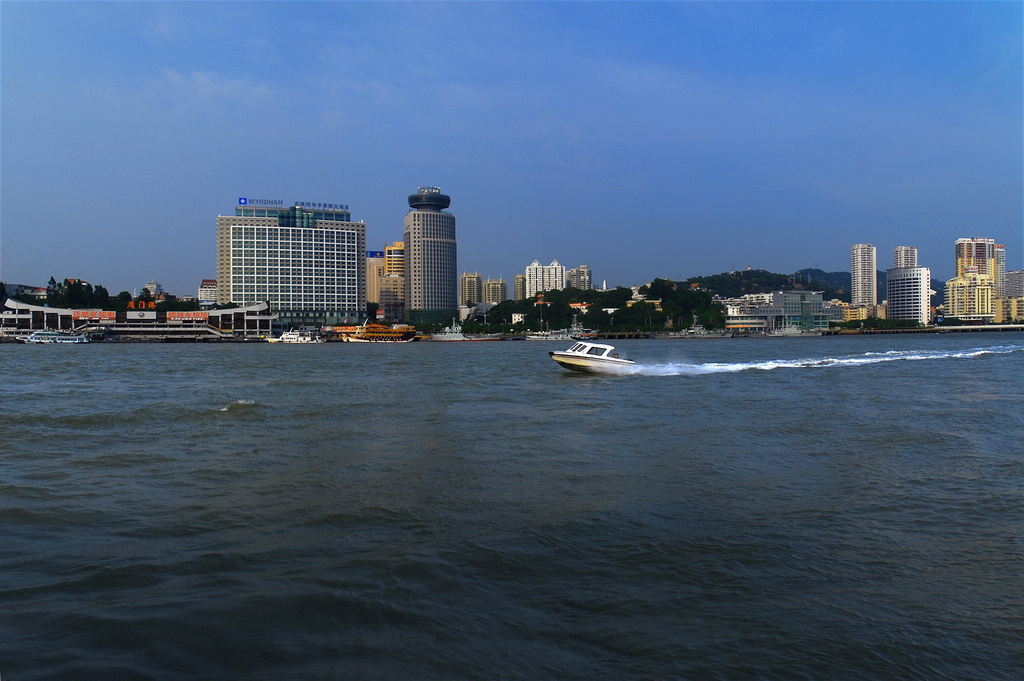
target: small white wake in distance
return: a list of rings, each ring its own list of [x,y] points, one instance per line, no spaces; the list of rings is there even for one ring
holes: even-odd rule
[[[1024,346],[1011,345],[957,350],[896,350],[885,352],[867,352],[863,354],[833,357],[794,359],[772,359],[753,362],[727,363],[706,363],[698,364],[682,362],[651,364],[638,363],[626,372],[634,375],[663,376],[698,375],[741,372],[750,370],[769,371],[780,369],[793,369],[861,366],[892,362],[951,359],[967,359],[988,355],[1009,354],[1024,351]]]
[[[218,409],[218,411],[222,412],[226,412],[239,409],[243,409],[256,403],[252,400],[237,400],[225,406]]]

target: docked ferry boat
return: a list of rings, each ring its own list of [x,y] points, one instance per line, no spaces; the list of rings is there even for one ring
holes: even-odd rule
[[[341,333],[340,338],[343,342],[358,343],[383,342],[410,342],[414,340],[416,335],[415,328],[409,325],[399,324],[389,326],[373,323],[364,323],[349,333]]]
[[[558,364],[567,369],[583,372],[600,373],[615,373],[624,371],[635,365],[634,361],[618,357],[613,346],[582,341],[576,343],[564,351],[550,351],[549,354]]]
[[[23,343],[32,344],[80,344],[89,343],[90,339],[85,334],[74,334],[42,330],[33,333],[20,339]]]

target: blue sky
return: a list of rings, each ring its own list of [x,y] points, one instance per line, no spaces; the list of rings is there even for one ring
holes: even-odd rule
[[[914,245],[937,279],[953,276],[953,242],[961,236],[989,237],[1007,245],[1007,269],[1024,268],[1023,4],[1019,2],[652,3],[146,2],[4,2],[0,3],[0,277],[9,282],[44,285],[50,276],[82,278],[115,291],[137,289],[154,278],[173,294],[194,294],[201,278],[215,276],[215,222],[244,196],[348,204],[355,220],[365,220],[371,250],[401,238],[407,196],[419,186],[436,185],[451,196],[459,240],[459,269],[510,280],[534,260],[591,266],[597,283],[631,285],[659,277],[678,279],[751,267],[784,273],[807,267],[848,271],[850,244],[874,243],[881,270],[890,266],[895,245]]]

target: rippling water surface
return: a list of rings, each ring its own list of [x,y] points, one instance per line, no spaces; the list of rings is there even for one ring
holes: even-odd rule
[[[549,343],[282,346],[265,344],[179,345],[0,346],[0,672],[4,679],[99,678],[574,679],[1019,679],[1024,665],[1024,337],[1018,333],[810,339],[623,341],[617,349],[639,363],[631,376],[593,376],[564,372],[548,358]]]

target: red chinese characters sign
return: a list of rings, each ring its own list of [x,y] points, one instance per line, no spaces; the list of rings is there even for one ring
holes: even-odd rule
[[[116,315],[115,311],[91,310],[75,310],[72,315],[74,320],[110,320],[115,319]]]
[[[208,312],[190,311],[169,311],[167,314],[167,320],[198,321],[207,321],[208,317]]]

